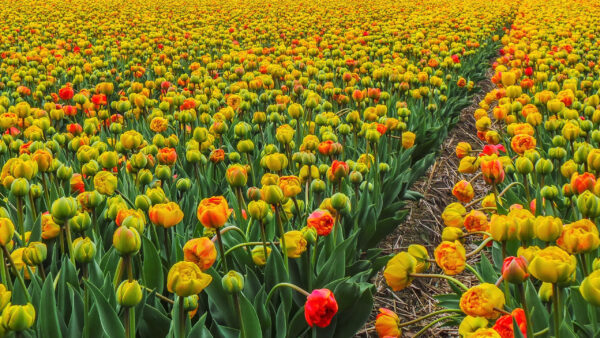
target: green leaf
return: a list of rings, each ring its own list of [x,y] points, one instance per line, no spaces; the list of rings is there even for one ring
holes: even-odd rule
[[[513,323],[513,337],[516,338],[524,338],[524,337],[520,329],[515,317],[512,317]]]
[[[156,291],[158,293],[162,293],[164,286],[164,276],[162,264],[157,250],[153,244],[150,240],[143,236],[142,235],[144,257],[143,262],[143,279],[146,287]]]
[[[304,306],[302,306],[294,315],[289,323],[288,328],[288,332],[287,337],[301,337],[303,331],[305,331],[308,326],[305,319],[304,312]]]
[[[216,328],[218,337],[229,338],[239,338],[240,336],[240,331],[234,328],[233,328],[215,323],[214,324],[214,328]]]
[[[284,338],[286,337],[287,325],[287,315],[283,306],[280,306],[278,310],[277,309],[276,320],[276,336],[274,337],[280,338]]]
[[[175,319],[176,318],[181,318],[181,308],[182,310],[181,303],[185,299],[181,297],[177,297],[173,306],[171,313],[171,318]],[[168,336],[178,337],[180,336],[179,320],[171,320],[169,330]],[[190,323],[190,318],[185,313],[184,316],[186,323],[184,329],[184,331],[181,336],[186,338],[188,333],[190,329],[189,321]]]
[[[58,318],[56,310],[56,305],[52,278],[51,274],[45,281],[42,288],[42,295],[39,310],[38,329],[46,335],[50,337],[62,337],[62,333],[60,330]]]
[[[567,320],[563,320],[559,329],[560,335],[560,337],[577,337],[573,329],[572,322]]]
[[[438,304],[437,305],[443,308],[452,309],[460,309],[459,304],[460,299],[457,294],[453,293],[452,294],[436,295],[433,297],[438,300]]]
[[[98,311],[103,331],[110,337],[123,338],[125,337],[125,330],[114,308],[112,308],[101,291],[95,286],[89,282],[85,281],[86,285],[91,292],[95,301],[95,306]]]
[[[538,296],[535,288],[530,279],[525,286],[526,290],[526,300],[530,310],[531,321],[535,332],[542,330],[546,328],[549,322],[549,315],[545,307],[542,303]]]
[[[498,276],[494,268],[489,260],[486,255],[482,254],[481,259],[478,265],[478,271],[481,275],[485,282],[490,283],[495,283],[498,278]]]
[[[580,324],[584,325],[590,323],[589,317],[590,315],[587,303],[583,298],[580,293],[579,288],[571,288],[570,290],[569,303],[574,305],[572,314],[574,318],[574,320]]]
[[[208,296],[209,309],[211,316],[215,322],[225,324],[229,326],[235,325],[235,310],[232,303],[231,298],[224,290],[221,283],[221,277],[214,267],[209,269],[205,272],[211,275],[213,279],[209,286],[204,290]]]
[[[373,307],[373,298],[371,290],[374,287],[370,284],[366,284],[370,286],[362,293],[357,284],[347,283],[342,283],[335,289],[334,293],[339,301],[347,300],[343,307],[336,316],[337,318],[337,323],[334,337],[338,337],[340,338],[353,336],[364,324],[368,319]]]
[[[345,268],[346,264],[345,251],[348,246],[353,243],[356,237],[357,233],[356,233],[335,247],[335,248],[332,254],[328,258],[322,266],[318,270],[318,274],[314,284],[316,288],[321,287],[331,281],[341,278],[345,276]]]
[[[145,337],[149,337],[153,336],[160,337],[166,337],[168,333],[169,327],[171,320],[157,309],[147,303],[144,307],[144,311],[143,315],[142,320],[138,328],[138,332],[140,336]]]
[[[267,293],[277,284],[283,282],[289,282],[289,278],[282,258],[278,250],[273,250],[269,256],[265,269],[265,289]],[[271,300],[272,304],[277,304],[277,299],[285,305],[288,312],[291,308],[292,302],[292,291],[288,288],[280,288]]]
[[[191,337],[207,338],[211,338],[213,337],[209,330],[205,327],[206,318],[207,314],[205,313],[192,328],[188,336]]]
[[[37,241],[41,241],[41,235],[42,231],[41,226],[41,217],[36,217],[35,222],[32,227],[29,241],[32,242]]]
[[[259,319],[254,308],[247,298],[241,293],[239,293],[239,298],[242,316],[243,325],[246,337],[261,337],[262,335],[261,327]]]
[[[78,338],[82,336],[82,332],[84,328],[84,305],[83,300],[80,294],[74,289],[79,286],[71,286],[69,283],[69,291],[72,305],[71,314],[68,327],[60,328],[65,332],[68,337],[74,338]],[[90,319],[90,332],[96,332],[92,326],[93,325],[98,325],[99,321],[97,316],[97,312],[91,311],[88,315]],[[61,325],[64,325],[64,323],[61,319]],[[99,327],[97,331],[102,331]]]
[[[271,308],[270,304],[266,304],[266,294],[263,286],[260,290],[255,298],[254,305],[259,320],[262,328],[264,328],[263,337],[271,337],[271,327],[272,325],[271,314],[267,307]]]

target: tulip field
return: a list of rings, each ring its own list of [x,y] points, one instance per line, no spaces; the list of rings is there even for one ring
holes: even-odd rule
[[[0,337],[273,337],[551,337],[595,337],[600,335],[600,176],[600,4],[595,0],[396,1],[252,0],[83,1],[31,0],[1,2],[0,62]],[[443,146],[456,125],[468,123],[471,135],[456,133],[452,186],[438,216],[439,236],[384,250],[382,242],[409,237],[408,216],[424,195],[414,189],[416,182],[430,179]],[[422,284],[433,281],[439,284],[433,311],[382,306],[380,284],[396,299],[413,297]]]

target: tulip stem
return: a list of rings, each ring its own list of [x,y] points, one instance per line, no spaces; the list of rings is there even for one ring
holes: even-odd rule
[[[483,174],[484,173],[480,171],[469,180],[468,183],[471,183]]]
[[[275,205],[275,215],[276,221],[280,235],[280,241],[281,245],[280,246],[284,256],[284,262],[286,270],[287,271],[289,271],[287,251],[287,249],[285,241],[284,231],[282,223],[280,217],[280,213],[279,209],[277,205]]]
[[[17,269],[12,257],[8,251],[8,250],[5,245],[1,245],[3,251],[14,273],[16,274],[20,284],[24,291],[28,302],[31,302],[31,297],[25,284],[24,278],[21,274]]]
[[[462,236],[460,237],[465,237],[473,235],[484,235],[490,237],[491,237],[491,234],[489,232],[483,231],[472,231],[474,232],[469,232],[465,234]]]
[[[243,211],[244,210],[243,203],[244,205],[243,197],[242,193],[241,188],[237,188],[236,190],[235,188],[235,193],[238,205],[240,215],[236,215],[240,224],[243,224],[244,222]]]
[[[311,266],[313,270],[315,272],[317,265],[318,249],[319,235],[318,237],[317,235],[316,240],[313,246],[313,251],[311,259]]]
[[[30,190],[28,195],[29,195],[30,202],[31,206],[32,214],[33,212],[34,217],[37,217],[37,212],[33,195],[31,190]]]
[[[499,204],[500,198],[498,191],[497,184],[493,183],[495,184],[492,184],[494,196],[494,199],[497,207],[498,206],[502,204],[500,202]]]
[[[307,297],[310,295],[307,291],[294,284],[284,282],[276,284],[273,288],[272,288],[267,296],[265,303],[265,305],[268,305],[270,300],[274,294],[275,291],[280,287],[288,287],[293,289],[301,293]]]
[[[467,258],[472,256],[478,253],[485,248],[488,243],[494,240],[492,237],[489,237],[483,241],[476,249],[466,255]]]
[[[311,244],[307,244],[307,253],[305,256],[307,272],[307,285],[309,290],[312,290],[312,273],[311,248]]]
[[[118,264],[116,269],[115,274],[113,281],[113,285],[115,289],[117,288],[122,279],[124,267],[122,266],[126,263],[124,263],[124,259],[122,257],[120,258],[119,259]]]
[[[265,245],[265,251],[266,249],[266,245],[277,245],[280,243],[276,242],[268,242],[264,241],[266,242],[251,242],[241,243],[234,246],[233,246],[226,251],[224,255],[226,256],[230,253],[236,249],[249,246],[260,245]],[[266,258],[268,256],[265,256],[265,260]]]
[[[12,290],[6,279],[6,265],[4,262],[4,251],[0,250],[0,260],[2,260],[2,267],[0,273],[2,276],[2,284],[6,285],[6,287],[10,290]]]
[[[528,204],[530,201],[531,203],[531,197],[528,180],[527,179],[527,174],[523,174],[523,186],[525,187],[525,191]]]
[[[179,311],[179,333],[178,337],[183,338],[185,337],[186,325],[186,312],[184,306],[184,297],[179,297],[178,301]],[[218,234],[218,229],[217,232]]]
[[[124,258],[124,259],[127,266],[127,274],[128,282],[130,282],[130,284],[133,280],[133,264],[131,255],[129,255]]]
[[[527,335],[528,337],[532,337],[534,336],[532,324],[531,322],[529,310],[527,304],[525,291],[524,287],[522,283],[519,283],[516,285],[521,298],[522,307],[525,314],[527,329]]]
[[[38,265],[39,271],[41,275],[43,282],[46,278],[46,275],[45,270],[43,264],[43,263]]]
[[[467,263],[465,266],[465,267],[475,275],[480,282],[484,282],[484,280],[480,274],[478,273],[474,267]]]
[[[447,316],[439,318],[435,320],[428,324],[415,334],[412,338],[417,337],[424,333],[431,327],[439,322],[450,319],[453,319],[458,317],[458,315],[450,315],[452,316]]]
[[[25,238],[25,233],[23,217],[23,202],[22,197],[17,197],[17,210],[18,224],[20,235],[22,236],[21,239],[24,240]]]
[[[500,308],[494,307],[493,310],[499,312],[504,315],[512,315],[511,313]]]
[[[239,319],[240,335],[241,338],[245,338],[246,336],[243,318],[242,315],[242,311],[239,298],[239,294],[234,292],[233,297],[235,306],[238,318]]]
[[[163,228],[163,238],[165,249],[165,256],[168,263],[170,263],[170,245],[169,230],[165,228]]]
[[[552,284],[553,291],[552,298],[553,298],[554,316],[554,337],[559,338],[560,336],[560,332],[559,334],[561,322],[560,303],[560,287],[555,283]]]
[[[297,213],[293,216],[292,223],[292,229],[294,229],[294,225],[297,218],[300,214],[300,210],[298,202],[295,196],[293,198],[292,196],[292,201],[293,201],[296,212]]]
[[[427,314],[423,316],[410,321],[404,322],[402,322],[397,326],[402,327],[408,326],[418,322],[437,315],[454,312],[462,313],[462,310],[458,309],[443,309],[445,310],[440,310],[433,312]]]
[[[548,333],[549,329],[548,327],[544,329],[533,334],[534,337],[541,336],[547,333]]]
[[[223,262],[225,269],[225,271],[229,271],[227,260],[226,253],[224,249],[222,239],[221,230],[220,228],[216,228],[216,232],[218,245],[219,249]]]
[[[478,203],[479,202],[483,201],[486,197],[485,195],[484,197],[483,197],[476,199],[465,205],[465,208],[468,208]]]
[[[579,253],[580,263],[581,263],[583,276],[584,278],[588,276],[588,268],[586,260],[586,253],[581,253],[580,255]]]
[[[73,246],[70,228],[70,226],[67,221],[67,223],[64,225],[66,237],[68,250],[69,252],[70,259],[74,267],[76,265],[75,260],[75,258],[73,252]]]
[[[446,275],[438,274],[429,274],[415,273],[411,273],[410,276],[413,277],[434,278],[442,278],[447,280],[456,284],[465,291],[469,288],[463,284],[463,283],[452,277]]]
[[[86,282],[88,281],[88,273],[87,264],[83,264],[82,269],[83,277],[84,299],[83,298],[84,304],[84,321],[83,336],[84,338],[88,338],[90,337],[89,326],[89,287],[88,287]]]
[[[154,242],[154,244],[160,255],[161,247],[160,242],[156,228],[156,226],[152,225],[151,228],[152,229],[151,236]]]
[[[259,222],[260,226],[261,236],[263,248],[265,262],[267,261],[268,257],[267,244],[266,237],[266,233],[264,224],[262,218]]]
[[[509,189],[516,185],[520,185],[525,186],[522,183],[518,182],[512,182],[503,189],[498,196],[498,198],[502,197]]]
[[[243,241],[247,241],[247,237],[246,237],[244,232],[239,228],[235,226],[229,226],[222,228],[221,231],[220,231],[222,235],[232,230],[236,231],[241,234],[242,238],[245,240]],[[213,240],[214,242],[214,237]]]
[[[174,301],[157,292],[156,291],[145,286],[143,286],[145,290],[151,293],[154,293],[155,296],[160,299],[172,305],[175,303]]]
[[[491,211],[489,212],[494,211],[498,209],[495,207],[483,207],[481,208],[476,209],[474,210],[481,211]]]
[[[50,205],[50,200],[47,182],[48,178],[48,174],[44,172],[43,171],[42,177],[42,181],[45,198],[45,200],[47,208],[49,208],[51,204]]]
[[[590,311],[592,319],[591,317],[591,319],[593,332],[593,336],[596,336],[597,330],[597,316],[596,307],[593,305],[589,303],[588,304],[588,308]]]
[[[308,205],[309,199],[309,192],[310,178],[308,178],[305,185],[305,211],[311,210],[309,208],[309,203]]]
[[[135,209],[136,208],[134,203],[132,203],[130,199],[121,192],[119,190],[115,190],[115,192],[123,198],[131,207]]]
[[[128,327],[128,331],[129,333],[128,338],[134,338],[136,337],[136,333],[135,314],[135,307],[131,307],[127,309],[129,318]]]

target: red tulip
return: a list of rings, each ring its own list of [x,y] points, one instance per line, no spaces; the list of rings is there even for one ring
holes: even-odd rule
[[[526,259],[522,256],[518,257],[511,256],[506,258],[503,263],[502,270],[502,275],[505,280],[511,283],[521,283],[527,279],[529,275],[527,268],[528,263]]]
[[[315,325],[322,328],[327,327],[338,310],[338,305],[332,292],[327,289],[316,289],[308,296],[305,305],[305,318],[308,324],[312,327]]]

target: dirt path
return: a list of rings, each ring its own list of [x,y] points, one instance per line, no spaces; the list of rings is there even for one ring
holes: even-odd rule
[[[478,104],[493,86],[489,79],[494,75],[490,72],[484,81],[478,84],[482,91],[474,97],[471,105],[461,112],[460,120],[450,132],[448,138],[441,147],[437,160],[424,177],[415,183],[411,189],[419,192],[425,196],[418,201],[408,203],[410,214],[402,225],[398,227],[388,240],[381,243],[380,247],[387,253],[394,253],[404,250],[411,244],[422,244],[427,248],[432,258],[435,247],[441,242],[441,233],[444,226],[441,218],[441,214],[447,204],[456,201],[451,192],[454,184],[464,177],[457,170],[459,161],[455,154],[455,147],[459,142],[468,141],[474,149],[481,149],[484,143],[475,136],[475,120],[472,113],[479,108]],[[401,321],[408,321],[436,310],[436,301],[432,296],[449,292],[449,288],[444,280],[436,279],[417,279],[407,288],[399,292],[393,292],[386,285],[382,272],[376,275],[373,281],[377,288],[377,293],[375,297],[375,306],[370,320],[365,327],[357,336],[362,337],[377,337],[374,326],[374,321],[380,307],[385,307],[392,310],[399,315]],[[422,336],[457,336],[457,330],[447,327],[433,327]],[[408,327],[403,330],[404,337],[411,337],[432,319],[430,319],[417,325]],[[487,187],[480,181],[473,184],[477,197],[488,191]],[[468,287],[474,281],[459,275],[458,279],[464,282]],[[429,271],[434,274],[442,271],[433,264]],[[467,243],[464,247],[469,251],[475,248],[475,244]]]

